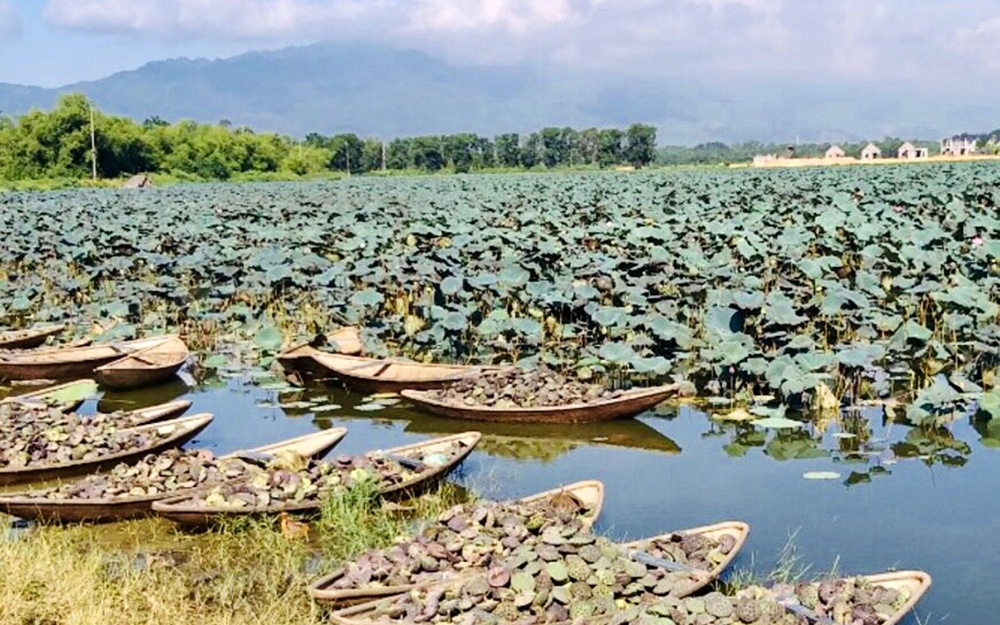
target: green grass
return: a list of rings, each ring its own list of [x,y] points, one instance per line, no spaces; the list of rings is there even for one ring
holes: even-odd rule
[[[311,523],[310,540],[286,538],[276,521],[240,520],[201,534],[186,534],[157,521],[139,521],[103,527],[37,527],[20,539],[0,541],[0,622],[24,625],[91,625],[97,623],[120,625],[303,625],[328,622],[321,608],[312,603],[305,590],[314,579],[333,570],[343,559],[368,549],[385,546],[407,531],[414,518],[432,518],[461,499],[461,491],[445,484],[426,497],[408,504],[406,514],[379,505],[372,491],[363,489],[325,502],[321,517]]]

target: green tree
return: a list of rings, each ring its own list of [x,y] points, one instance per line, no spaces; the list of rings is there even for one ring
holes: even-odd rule
[[[632,124],[626,132],[625,158],[628,163],[636,167],[644,167],[654,162],[656,154],[656,128],[650,125],[638,124]]]
[[[330,163],[331,169],[353,173],[359,173],[363,171],[363,150],[364,146],[361,140],[354,134],[341,134],[330,138],[330,148],[331,152]]]
[[[518,167],[522,164],[520,142],[520,136],[516,133],[510,133],[497,136],[495,140],[496,154],[496,159],[499,166],[510,168],[514,168]]]
[[[598,164],[603,167],[613,166],[623,162],[623,148],[624,134],[621,130],[615,129],[603,129],[599,131],[598,146]]]

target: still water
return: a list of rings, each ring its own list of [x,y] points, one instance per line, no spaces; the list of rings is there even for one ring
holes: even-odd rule
[[[751,537],[734,566],[767,573],[792,535],[800,557],[818,573],[836,566],[843,573],[876,572],[891,568],[918,568],[932,573],[934,586],[915,611],[920,623],[986,624],[1000,622],[996,611],[1000,556],[1000,498],[995,496],[1000,466],[1000,429],[967,417],[942,430],[927,432],[890,422],[881,406],[856,410],[828,423],[812,422],[797,430],[764,430],[745,424],[722,424],[692,406],[664,406],[635,420],[586,426],[494,426],[428,417],[400,403],[370,411],[371,401],[334,387],[294,390],[275,378],[236,377],[193,388],[177,382],[139,393],[109,395],[84,407],[84,411],[138,408],[183,397],[195,402],[189,413],[212,412],[216,421],[191,444],[223,452],[256,446],[327,427],[346,426],[350,431],[335,453],[358,453],[471,429],[483,431],[483,442],[452,478],[494,499],[520,496],[582,479],[598,479],[606,483],[606,504],[597,529],[619,540],[728,520],[744,520],[752,525]],[[815,472],[840,474],[836,479],[812,480],[802,476]]]

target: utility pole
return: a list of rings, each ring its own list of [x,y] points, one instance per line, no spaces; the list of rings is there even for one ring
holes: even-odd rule
[[[90,128],[91,150],[92,179],[96,181],[97,179],[97,157],[95,132],[93,106],[91,103],[89,107],[90,117]]]
[[[384,173],[387,169],[386,158],[386,145],[384,139],[379,143],[381,143],[381,169]]]
[[[345,149],[347,169],[347,177],[350,178],[351,176],[350,152],[350,142],[348,141],[345,145]]]

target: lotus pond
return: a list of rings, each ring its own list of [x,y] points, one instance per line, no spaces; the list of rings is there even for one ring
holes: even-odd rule
[[[72,322],[78,335],[96,332],[115,339],[180,328],[198,353],[193,388],[177,383],[137,394],[105,396],[101,409],[138,407],[185,395],[217,419],[197,440],[219,452],[266,443],[321,427],[346,426],[351,432],[339,448],[348,454],[475,428],[487,434],[459,478],[488,496],[519,496],[578,479],[601,478],[609,492],[599,528],[615,538],[637,537],[725,519],[746,520],[754,531],[736,566],[766,573],[793,532],[799,553],[816,571],[837,565],[847,573],[918,567],[935,575],[935,587],[917,608],[923,622],[990,623],[1000,506],[990,489],[1000,475],[1000,392],[996,388],[1000,334],[1000,170],[990,164],[804,170],[422,178],[299,184],[193,186],[141,191],[94,190],[0,196],[0,321],[14,327],[55,320]],[[371,400],[334,388],[294,389],[268,371],[280,346],[347,323],[362,325],[368,353],[449,362],[544,364],[584,380],[609,379],[616,385],[682,382],[698,401],[662,407],[635,420],[603,425],[508,427],[448,421],[420,415],[402,403]]]

